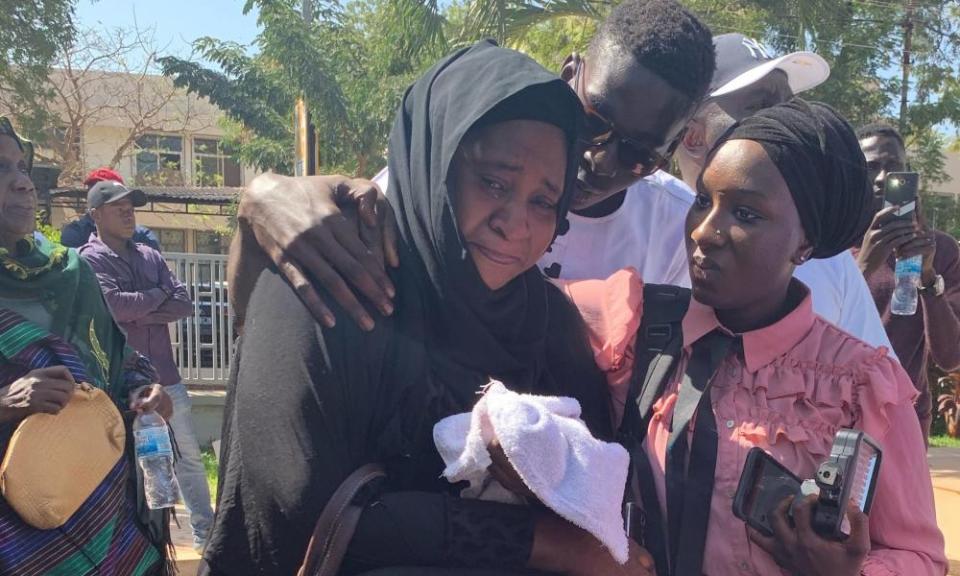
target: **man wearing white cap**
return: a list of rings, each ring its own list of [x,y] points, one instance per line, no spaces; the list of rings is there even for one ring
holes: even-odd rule
[[[794,94],[817,87],[829,77],[830,67],[822,57],[810,52],[795,52],[775,59],[756,41],[739,34],[724,34],[714,38],[717,66],[708,97],[688,125],[684,138],[675,154],[685,184],[695,190],[706,156],[718,138],[733,124],[759,111],[790,99]],[[886,346],[892,357],[893,352],[868,288],[850,253],[846,252],[829,259],[808,261],[796,269],[795,276],[810,288],[815,311],[829,321],[874,346]],[[680,241],[672,248],[685,253],[683,242],[683,220],[675,222]],[[688,190],[687,203],[692,203],[694,196]]]

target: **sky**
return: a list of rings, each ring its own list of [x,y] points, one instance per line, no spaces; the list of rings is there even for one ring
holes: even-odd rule
[[[79,0],[76,7],[76,20],[79,28],[104,26],[110,28],[132,28],[135,24],[141,29],[153,28],[157,45],[166,54],[186,57],[190,54],[190,45],[196,38],[207,36],[246,44],[252,42],[257,33],[256,12],[245,15],[241,14],[245,0]]]

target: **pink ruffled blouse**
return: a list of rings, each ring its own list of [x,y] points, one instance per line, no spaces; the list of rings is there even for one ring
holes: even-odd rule
[[[815,315],[809,294],[795,310],[773,325],[743,334],[743,355],[731,354],[723,361],[712,382],[713,408],[720,436],[714,488],[704,559],[705,576],[784,574],[769,555],[749,540],[745,524],[731,513],[733,498],[748,451],[758,445],[802,478],[810,478],[829,453],[835,432],[843,427],[862,429],[881,444],[885,453],[870,519],[871,550],[861,571],[866,576],[942,576],[947,570],[943,537],[936,523],[932,486],[920,429],[912,403],[917,393],[904,370],[881,349],[873,348]],[[598,366],[607,372],[611,391],[621,414],[633,360],[633,350],[642,312],[642,282],[636,272],[630,269],[617,272],[610,279],[566,282],[561,285],[585,317]],[[665,502],[664,473],[666,448],[679,381],[693,343],[715,329],[723,330],[712,309],[693,300],[683,323],[684,349],[674,380],[654,407],[645,448],[653,468],[660,502]]]

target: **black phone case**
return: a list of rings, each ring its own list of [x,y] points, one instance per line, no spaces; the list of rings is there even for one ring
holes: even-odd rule
[[[887,175],[886,179],[884,197],[885,202],[894,205],[906,205],[913,204],[913,208],[907,212],[897,216],[898,219],[912,220],[916,218],[916,205],[919,189],[919,174],[914,172],[894,172]],[[901,184],[895,188],[890,182],[895,179],[899,180]]]
[[[772,531],[758,519],[750,516],[746,509],[747,499],[753,487],[764,481],[764,477],[757,477],[757,472],[760,468],[758,461],[762,461],[773,466],[795,481],[796,487],[795,493],[799,492],[802,483],[799,477],[785,467],[760,448],[754,447],[748,453],[733,502],[733,511],[734,515],[759,532],[767,536],[773,536]]]

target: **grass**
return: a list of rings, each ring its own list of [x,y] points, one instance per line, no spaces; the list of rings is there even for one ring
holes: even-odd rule
[[[946,435],[932,435],[929,440],[929,445],[932,447],[939,447],[960,448],[960,439],[951,437]]]
[[[211,498],[215,500],[217,491],[218,479],[218,464],[214,453],[212,449],[204,449],[201,454],[211,495]]]

